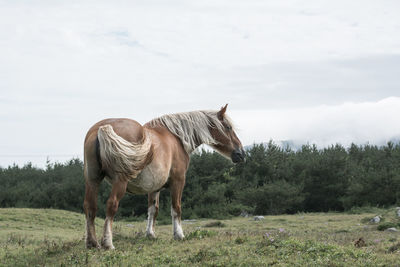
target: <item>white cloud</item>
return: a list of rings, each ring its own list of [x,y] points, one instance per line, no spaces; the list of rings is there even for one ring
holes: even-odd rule
[[[232,116],[240,127],[239,136],[245,144],[264,142],[271,139],[279,141],[284,140],[294,140],[301,143],[314,143],[322,147],[337,143],[347,146],[353,142],[358,144],[373,143],[380,143],[388,141],[393,138],[400,138],[400,124],[397,117],[400,113],[400,97],[391,97],[376,102],[354,103],[346,103],[334,106],[329,106],[325,105],[307,108],[286,109],[274,110],[250,110],[233,112]]]

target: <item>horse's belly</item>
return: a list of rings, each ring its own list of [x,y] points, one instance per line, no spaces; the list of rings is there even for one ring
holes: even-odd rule
[[[141,173],[137,177],[130,180],[127,186],[127,192],[135,194],[142,194],[154,192],[161,189],[167,181],[168,177],[168,171],[161,167],[151,164],[143,169]]]

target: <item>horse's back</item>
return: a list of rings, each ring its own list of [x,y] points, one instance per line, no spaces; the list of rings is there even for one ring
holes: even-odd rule
[[[133,143],[137,143],[143,140],[144,130],[141,124],[134,120],[125,118],[111,118],[109,119],[105,119],[98,122],[90,128],[87,134],[85,140],[85,144],[89,140],[93,141],[93,136],[96,140],[98,130],[100,126],[107,125],[111,125],[115,133],[124,139],[128,141]]]

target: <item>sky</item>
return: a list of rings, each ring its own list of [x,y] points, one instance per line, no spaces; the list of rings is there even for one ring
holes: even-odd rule
[[[217,109],[229,102],[228,113],[237,126],[239,137],[245,146],[260,142],[291,140],[301,143],[314,143],[321,147],[339,143],[346,146],[353,142],[359,144],[382,144],[391,139],[400,138],[400,1],[394,0],[281,1],[240,0],[200,1],[191,0],[93,1],[22,1],[0,0],[0,166],[4,167],[14,163],[21,165],[29,161],[39,167],[45,166],[46,160],[63,162],[74,157],[82,158],[84,136],[91,125],[104,118],[123,117],[135,119],[142,124],[164,114],[187,111]]]

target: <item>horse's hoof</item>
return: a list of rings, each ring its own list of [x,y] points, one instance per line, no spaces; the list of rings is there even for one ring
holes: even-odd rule
[[[156,235],[153,233],[146,233],[146,237],[149,239],[153,240],[156,239]]]
[[[183,240],[184,239],[184,235],[182,234],[183,235],[175,234],[174,235],[174,239],[177,240]]]
[[[102,239],[101,246],[102,248],[106,250],[114,250],[115,248],[111,242],[106,242],[103,240]]]
[[[98,248],[99,250],[100,246],[97,241],[86,241],[86,248],[89,249],[94,248]]]

